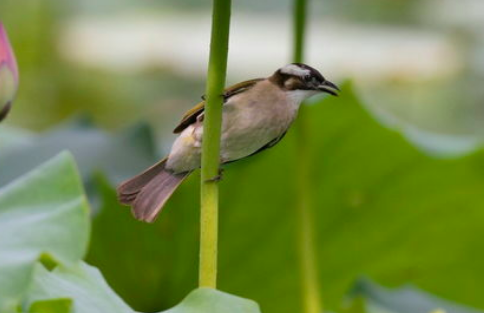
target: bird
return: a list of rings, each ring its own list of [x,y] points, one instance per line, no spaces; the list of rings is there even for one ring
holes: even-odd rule
[[[252,156],[276,145],[284,136],[297,116],[302,101],[317,94],[325,93],[336,96],[340,90],[335,84],[325,79],[319,71],[303,63],[291,63],[280,68],[269,77],[253,79],[239,83],[225,89],[223,94],[222,121],[220,148],[220,161],[222,165]],[[154,222],[169,198],[180,185],[192,172],[201,167],[201,157],[205,101],[203,96],[202,101],[186,113],[173,131],[178,135],[172,146],[168,156],[136,176],[123,182],[117,187],[118,202],[132,207],[133,214],[136,219],[146,222]]]

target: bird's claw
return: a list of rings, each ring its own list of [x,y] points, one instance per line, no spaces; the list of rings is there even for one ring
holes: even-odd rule
[[[224,93],[225,94],[218,95],[224,99],[226,99],[228,96],[228,94]],[[201,98],[204,102],[205,101],[207,100],[207,96],[206,95],[202,95]]]
[[[218,175],[215,176],[215,177],[205,180],[205,182],[218,182],[222,180],[223,176],[223,173],[224,171],[221,167],[218,171]]]

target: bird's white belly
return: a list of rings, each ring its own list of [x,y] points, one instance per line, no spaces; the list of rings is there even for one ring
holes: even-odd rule
[[[221,161],[226,162],[240,159],[252,154],[276,138],[282,135],[287,129],[292,121],[292,118],[285,116],[284,117],[271,115],[272,112],[264,112],[264,107],[255,105],[253,107],[240,109],[236,107],[231,110],[239,110],[235,114],[231,113],[227,113],[227,118],[224,118],[222,127],[223,133],[221,140]],[[232,109],[228,106],[227,111]]]

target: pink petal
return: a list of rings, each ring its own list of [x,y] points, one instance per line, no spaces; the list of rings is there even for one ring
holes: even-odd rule
[[[3,24],[0,21],[0,121],[2,121],[7,115],[10,110],[18,88],[19,76],[17,64],[15,57]]]
[[[0,21],[0,66],[5,63],[9,67],[17,82],[19,77],[17,62],[11,46],[5,29],[2,23]]]

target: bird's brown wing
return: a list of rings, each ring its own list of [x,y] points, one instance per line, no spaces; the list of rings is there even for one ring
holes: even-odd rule
[[[180,133],[190,125],[196,122],[198,116],[204,111],[205,105],[205,100],[199,103],[190,110],[186,112],[178,126],[174,129],[173,133]],[[224,103],[231,97],[242,92],[247,90],[253,87],[257,83],[263,80],[263,78],[260,78],[242,82],[229,87],[224,90],[223,98],[224,96]]]

